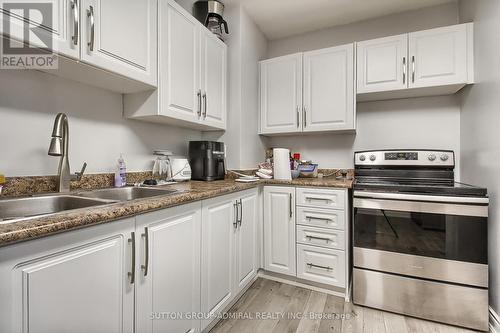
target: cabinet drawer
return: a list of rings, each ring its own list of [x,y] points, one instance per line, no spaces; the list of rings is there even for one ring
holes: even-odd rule
[[[298,244],[297,247],[297,277],[303,279],[335,286],[345,288],[345,266],[346,260],[344,251],[322,248],[321,247]]]
[[[345,236],[343,231],[323,229],[314,227],[297,226],[297,242],[308,245],[314,245],[336,249],[341,250],[345,250]]]
[[[344,209],[346,197],[345,190],[320,189],[316,188],[296,188],[297,201],[297,205],[302,206],[306,206],[323,208]]]
[[[297,207],[297,218],[296,223],[299,225],[313,226],[341,230],[345,230],[345,212],[341,210],[330,210],[314,208],[301,207]]]

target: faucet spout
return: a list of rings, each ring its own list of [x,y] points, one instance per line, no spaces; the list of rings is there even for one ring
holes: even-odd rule
[[[70,171],[68,152],[69,142],[69,124],[67,115],[63,113],[58,113],[54,121],[54,125],[52,133],[52,137],[47,155],[54,156],[60,156],[60,160],[58,169],[57,186],[58,192],[70,192],[70,182],[73,178]],[[81,173],[77,174],[75,178],[79,180],[83,174],[85,167],[84,167]],[[85,162],[84,166],[86,166]]]

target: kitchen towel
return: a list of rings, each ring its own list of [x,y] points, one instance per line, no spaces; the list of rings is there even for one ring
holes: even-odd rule
[[[280,148],[273,148],[273,159],[274,163],[273,168],[274,179],[281,180],[291,180],[291,176],[290,161],[289,154],[290,154],[288,149]]]

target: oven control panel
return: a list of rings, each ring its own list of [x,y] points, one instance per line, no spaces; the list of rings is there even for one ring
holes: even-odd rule
[[[355,165],[367,165],[404,166],[402,165],[411,166],[439,166],[454,167],[454,151],[420,150],[383,150],[381,151],[361,151],[355,153]]]

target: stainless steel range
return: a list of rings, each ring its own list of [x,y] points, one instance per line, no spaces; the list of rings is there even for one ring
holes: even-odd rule
[[[365,151],[355,153],[355,175],[353,207],[353,301],[357,304],[480,330],[488,330],[488,275],[487,242],[488,199],[486,189],[455,182],[454,177],[455,160],[453,151],[409,150],[389,150],[385,151]]]

